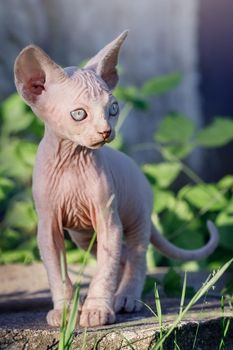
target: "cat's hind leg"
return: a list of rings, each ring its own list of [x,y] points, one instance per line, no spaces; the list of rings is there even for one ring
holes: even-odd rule
[[[150,238],[150,220],[142,220],[143,224],[142,224],[127,232],[125,234],[126,249],[122,253],[122,261],[125,260],[124,265],[122,276],[117,290],[115,294],[115,299],[114,306],[115,312],[123,311],[130,312],[135,312],[140,310],[143,304],[140,301],[145,279],[146,271],[146,253]]]

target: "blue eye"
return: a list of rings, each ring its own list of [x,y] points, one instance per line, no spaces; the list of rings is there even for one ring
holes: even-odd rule
[[[76,109],[78,110],[71,111],[70,114],[72,118],[76,121],[80,121],[84,120],[87,116],[87,114],[85,110],[83,109]]]
[[[117,102],[113,102],[111,106],[110,105],[109,114],[111,116],[116,116],[118,114],[119,110],[119,106]]]

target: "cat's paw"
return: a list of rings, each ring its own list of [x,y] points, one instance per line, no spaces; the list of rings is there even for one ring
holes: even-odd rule
[[[48,324],[51,326],[57,327],[60,326],[62,317],[62,310],[58,309],[53,309],[49,311],[46,318]]]
[[[136,312],[140,311],[143,305],[138,299],[138,298],[133,295],[127,294],[121,294],[121,293],[115,295],[114,305],[114,309],[116,313],[121,311],[130,312]]]
[[[109,308],[98,306],[90,308],[90,309],[83,306],[79,322],[80,326],[85,327],[90,327],[101,326],[114,323],[116,318],[115,315],[114,311]]]

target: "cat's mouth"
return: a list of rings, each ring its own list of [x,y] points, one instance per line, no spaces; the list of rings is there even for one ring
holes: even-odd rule
[[[94,149],[102,147],[104,144],[109,143],[114,139],[114,137],[111,137],[107,138],[107,139],[96,142],[90,145],[90,148],[94,148]]]
[[[92,148],[99,148],[103,146],[106,142],[108,140],[104,141],[105,140],[94,143],[91,145],[89,146]]]

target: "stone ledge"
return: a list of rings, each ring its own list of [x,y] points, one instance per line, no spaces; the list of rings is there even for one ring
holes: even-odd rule
[[[45,320],[46,313],[51,306],[49,291],[45,272],[41,264],[35,264],[28,266],[15,265],[0,266],[0,278],[1,282],[0,289],[0,349],[19,350],[23,349],[48,350],[56,350],[59,334],[59,329],[48,327]],[[149,310],[145,308],[139,313],[118,315],[116,324],[99,328],[89,329],[86,335],[87,344],[83,349],[92,349],[95,343],[98,342],[98,349],[114,350],[130,348],[126,341],[129,340],[135,350],[145,350],[150,349],[155,340],[159,337],[159,326]],[[199,303],[192,308],[177,330],[176,335],[177,342],[181,350],[192,349],[195,336],[197,331],[197,336],[195,349],[208,350],[218,350],[223,333],[222,326],[222,315],[220,307],[220,298],[217,294],[222,282],[216,286],[215,295],[209,296],[206,303]],[[179,299],[170,299],[161,295],[161,300],[163,311],[163,321],[165,326],[169,327],[176,317],[179,307]],[[231,310],[226,306],[225,317],[231,318],[231,324],[225,342],[225,349],[233,350],[233,316]],[[197,288],[205,279],[206,273],[190,274],[189,284]],[[80,329],[76,333],[72,349],[82,349],[83,340],[85,336],[85,331]],[[84,285],[84,291],[93,272],[93,267],[89,267],[85,272]],[[155,309],[153,296],[149,294],[145,299],[146,303]],[[174,349],[173,341],[171,337],[163,349]],[[164,270],[159,268],[156,272],[156,278],[163,276]],[[72,280],[77,277],[77,269],[72,268]]]

